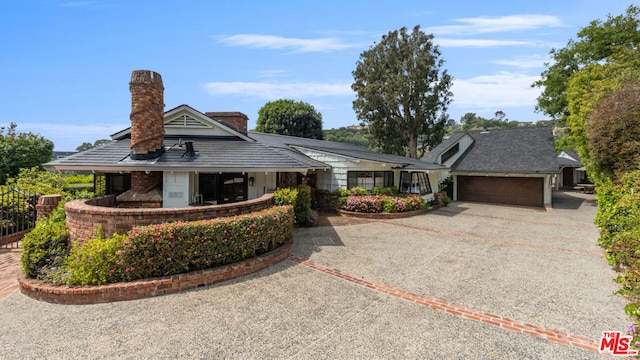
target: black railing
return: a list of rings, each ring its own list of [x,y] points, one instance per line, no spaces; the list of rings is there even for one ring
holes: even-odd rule
[[[36,206],[39,196],[35,194],[29,194],[18,189],[13,188],[5,189],[0,195],[0,248],[16,248],[20,246],[20,241],[23,234],[35,227],[36,219]]]

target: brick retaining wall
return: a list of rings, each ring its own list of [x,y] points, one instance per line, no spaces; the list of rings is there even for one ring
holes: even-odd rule
[[[133,227],[180,220],[185,221],[191,221],[244,214],[263,210],[273,205],[272,194],[266,194],[259,198],[241,202],[219,205],[197,206],[182,208],[123,208],[115,207],[117,204],[115,196],[106,196],[101,198],[88,200],[74,200],[65,204],[67,226],[70,238],[70,245],[94,237],[95,230],[102,226],[105,237],[117,233],[124,234]]]
[[[409,217],[424,214],[438,209],[442,206],[434,206],[426,209],[402,212],[390,213],[370,213],[356,212],[348,211],[340,209],[338,211],[341,215],[350,217],[370,219],[393,219]]]
[[[69,305],[92,304],[131,300],[180,292],[225,281],[250,274],[268,267],[286,259],[292,254],[294,241],[291,239],[280,247],[268,253],[236,263],[204,270],[200,270],[182,274],[134,281],[95,286],[84,286],[80,287],[58,286],[42,283],[37,280],[31,279],[19,278],[20,289],[23,294],[37,300],[53,303]]]

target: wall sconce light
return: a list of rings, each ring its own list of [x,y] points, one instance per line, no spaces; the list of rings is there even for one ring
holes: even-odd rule
[[[254,184],[254,177],[249,177],[248,182],[249,186],[253,186]]]

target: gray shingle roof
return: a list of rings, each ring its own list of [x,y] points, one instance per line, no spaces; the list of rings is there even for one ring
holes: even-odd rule
[[[551,127],[524,127],[522,128],[493,130],[489,131],[473,131],[469,132],[474,141],[470,147],[452,166],[452,171],[464,172],[509,173],[554,173],[559,171]]]
[[[271,146],[283,148],[298,147],[339,155],[364,160],[393,164],[400,166],[406,169],[419,170],[427,170],[446,169],[446,167],[441,165],[395,155],[377,153],[362,148],[356,145],[351,144],[312,139],[280,135],[252,132],[247,133],[252,138],[261,143]]]
[[[129,159],[130,147],[130,139],[121,140],[64,158],[49,162],[44,166],[62,169],[80,169],[107,170],[122,169],[160,171],[171,170],[195,170],[199,169],[211,171],[270,171],[286,169],[299,170],[314,168],[320,169],[329,168],[326,164],[295,153],[272,148],[257,142],[228,139],[204,139],[194,139],[194,147],[199,156],[191,158],[184,156],[185,147],[174,146],[179,140],[165,139],[164,145],[168,150],[158,159],[154,161],[135,161]]]

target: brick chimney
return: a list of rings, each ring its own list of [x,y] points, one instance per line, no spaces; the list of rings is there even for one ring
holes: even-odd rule
[[[205,115],[219,122],[223,123],[240,132],[246,134],[247,132],[247,127],[248,117],[244,114],[240,112],[206,112]]]
[[[160,74],[149,70],[134,70],[129,85],[132,101],[130,119],[132,124],[131,129],[131,150],[130,159],[135,160],[151,160],[160,157],[164,152],[164,114],[163,83]],[[132,171],[131,176],[131,189],[116,197],[120,207],[133,208],[157,208],[162,206],[162,172],[152,171],[148,172],[142,171]]]
[[[133,70],[129,85],[132,101],[132,106],[130,118],[132,124],[131,133],[131,160],[147,160],[159,157],[164,151],[163,141],[164,139],[164,104],[163,93],[164,89],[162,79],[159,73],[148,70]]]

